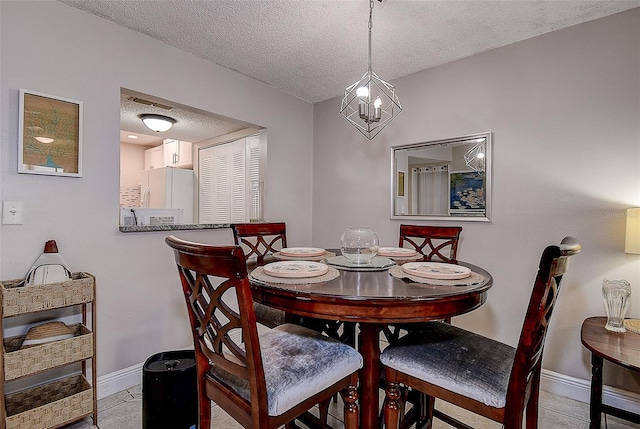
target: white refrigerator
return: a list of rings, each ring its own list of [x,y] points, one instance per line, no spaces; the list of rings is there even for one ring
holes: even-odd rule
[[[156,168],[143,171],[141,175],[141,207],[145,208],[184,209],[182,222],[185,224],[193,224],[193,218],[194,173],[192,170],[168,167]]]

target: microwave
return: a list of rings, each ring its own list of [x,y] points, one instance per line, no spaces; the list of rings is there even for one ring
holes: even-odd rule
[[[150,208],[121,208],[120,215],[120,226],[158,226],[182,224],[184,209],[172,209]]]

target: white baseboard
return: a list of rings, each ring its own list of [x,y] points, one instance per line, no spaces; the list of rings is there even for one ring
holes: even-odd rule
[[[590,380],[585,380],[572,377],[551,371],[542,369],[541,378],[541,390],[589,404],[590,400]],[[640,414],[640,394],[607,386],[603,386],[603,403],[635,413]]]
[[[97,398],[100,399],[122,391],[138,385],[142,384],[144,363],[140,363],[129,367],[97,378]],[[178,350],[193,350],[193,347],[186,347]]]
[[[103,398],[127,389],[142,383],[142,369],[144,364],[142,363],[102,376],[97,378],[97,396],[99,400]]]
[[[576,378],[543,369],[541,377],[541,389],[547,392],[586,403],[590,402],[590,381]],[[145,364],[141,363],[97,378],[97,395],[99,399],[127,389],[142,383],[142,369]],[[611,387],[603,386],[603,403],[632,412],[640,414],[640,394],[635,393]]]
[[[137,385],[142,384],[144,363],[140,363],[129,367],[97,378],[97,398],[100,399],[130,388]],[[230,334],[233,340],[238,342],[240,333],[235,331]],[[267,328],[259,324],[258,325],[258,331],[261,332]],[[188,346],[177,350],[193,350],[193,346]]]

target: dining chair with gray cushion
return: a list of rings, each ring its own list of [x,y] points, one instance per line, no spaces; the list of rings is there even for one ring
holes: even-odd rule
[[[409,247],[423,255],[423,261],[429,261],[451,263],[456,263],[459,239],[463,228],[459,226],[437,226],[411,225],[401,224],[399,231],[399,247]],[[409,332],[421,329],[422,323],[415,324],[387,325],[383,327],[383,332],[387,340],[391,344],[397,342],[399,338],[407,332]],[[452,319],[448,318],[444,320],[449,324]]]
[[[537,428],[540,377],[543,349],[551,315],[559,293],[561,280],[566,272],[570,258],[581,250],[581,244],[574,238],[566,237],[560,244],[546,247],[542,254],[518,344],[516,348],[484,336],[441,322],[431,322],[420,332],[411,333],[383,351],[380,362],[385,366],[386,394],[384,409],[384,420],[387,429],[397,429],[399,422],[399,386],[403,385],[427,395],[428,400],[424,415],[420,416],[420,424],[427,427],[434,416],[457,428],[469,428],[462,423],[434,409],[434,400],[438,398],[503,424],[504,429],[521,428],[526,414],[526,429]]]
[[[199,410],[199,429],[208,429],[211,424],[211,400],[244,427],[255,429],[296,428],[295,419],[309,426],[329,427],[325,423],[307,411],[316,404],[329,401],[335,393],[340,393],[344,402],[344,428],[351,429],[357,428],[359,414],[357,400],[358,371],[363,365],[362,356],[350,346],[298,325],[286,324],[258,333],[255,313],[244,253],[239,246],[218,246],[189,242],[170,236],[165,241],[173,249],[191,324],[195,351]]]
[[[266,256],[277,252],[283,248],[287,247],[286,226],[286,222],[272,222],[270,223],[236,223],[231,225],[235,244],[242,247],[247,259],[255,257],[259,265],[263,263]],[[256,302],[254,306],[258,322],[271,328],[278,326],[286,322],[286,316],[285,312]]]
[[[234,237],[235,244],[241,246],[245,252],[247,258],[255,257],[259,265],[263,264],[267,255],[276,253],[283,248],[287,247],[286,222],[272,222],[270,223],[237,223],[231,225]],[[282,311],[259,303],[253,303],[259,323],[272,328],[284,323],[289,322],[303,325],[326,334],[331,337],[351,345],[355,345],[355,324],[331,320],[325,320],[289,315]]]

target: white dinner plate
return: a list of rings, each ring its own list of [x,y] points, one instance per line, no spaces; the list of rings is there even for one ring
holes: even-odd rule
[[[460,279],[468,277],[472,274],[469,268],[454,264],[431,262],[412,262],[402,265],[404,272],[408,274],[426,278],[441,279],[447,280],[448,279]]]
[[[263,267],[263,272],[274,277],[293,278],[304,278],[321,276],[327,273],[330,268],[326,265],[321,263],[310,261],[280,261],[267,264]]]
[[[309,247],[292,247],[290,248],[285,248],[281,249],[279,253],[285,256],[294,257],[309,257],[320,256],[326,253],[325,249]]]
[[[380,247],[377,253],[379,256],[392,257],[411,257],[416,255],[417,253],[415,250],[406,248],[394,247]]]

